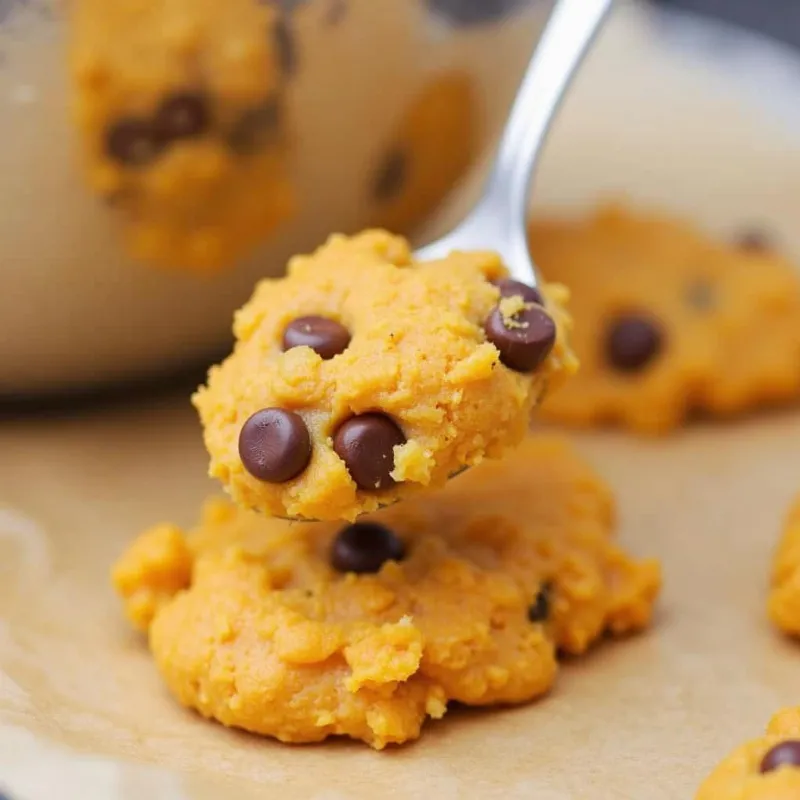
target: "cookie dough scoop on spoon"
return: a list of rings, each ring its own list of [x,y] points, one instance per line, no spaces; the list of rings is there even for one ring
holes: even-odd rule
[[[334,235],[313,254],[291,258],[285,278],[262,280],[248,303],[234,317],[234,353],[209,371],[208,382],[192,398],[203,424],[211,476],[220,480],[237,504],[275,516],[301,520],[351,520],[424,490],[442,486],[449,478],[486,458],[498,457],[525,438],[532,409],[545,393],[574,372],[577,364],[566,340],[571,321],[563,307],[568,295],[562,286],[540,284],[529,256],[525,232],[530,180],[541,146],[564,91],[611,4],[611,0],[560,0],[556,5],[519,90],[482,199],[454,232],[412,254],[405,240],[384,231],[367,231],[352,237]]]

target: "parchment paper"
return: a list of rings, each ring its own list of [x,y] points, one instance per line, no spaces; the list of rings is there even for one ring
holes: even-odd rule
[[[512,800],[688,800],[704,774],[731,748],[761,731],[769,716],[782,705],[799,703],[800,646],[772,632],[764,615],[769,558],[790,498],[800,489],[800,409],[725,424],[699,424],[663,441],[642,441],[616,432],[572,435],[579,448],[618,491],[621,539],[634,552],[663,559],[666,585],[653,630],[635,639],[606,645],[564,668],[553,695],[525,708],[476,712],[456,711],[429,727],[419,743],[378,753],[353,742],[294,748],[223,729],[179,708],[163,689],[141,639],[128,632],[108,583],[108,566],[140,529],[163,518],[190,525],[210,490],[197,424],[183,392],[172,399],[136,399],[128,406],[75,415],[0,419],[0,786],[17,800],[153,800],[279,797],[283,800],[358,800],[362,798],[502,798]],[[791,69],[766,92],[751,91],[762,61],[750,57],[746,70],[730,68],[731,49],[714,50],[701,35],[698,48],[675,56],[649,21],[629,10],[618,13],[580,77],[556,130],[538,183],[537,198],[545,203],[590,202],[603,191],[624,189],[633,199],[687,212],[712,229],[729,230],[747,221],[770,222],[785,245],[800,253],[797,238],[798,130],[777,112],[776,103],[799,88]],[[796,102],[782,105],[791,118]]]
[[[190,798],[221,797],[344,798],[405,797],[544,799],[687,798],[706,770],[738,741],[758,733],[769,715],[781,705],[799,702],[800,648],[771,632],[763,614],[768,561],[786,505],[800,486],[800,412],[782,413],[731,425],[698,425],[669,440],[649,442],[610,433],[574,436],[581,451],[607,476],[619,495],[622,540],[635,552],[663,558],[666,588],[653,630],[636,639],[604,645],[587,657],[566,665],[553,695],[528,707],[500,711],[456,712],[429,726],[420,742],[378,754],[351,742],[293,748],[230,731],[179,708],[164,690],[141,640],[128,631],[107,582],[108,565],[140,528],[163,518],[191,524],[210,485],[204,477],[205,462],[194,417],[183,396],[143,407],[114,409],[74,418],[37,417],[0,426],[0,484],[5,505],[0,512],[0,781],[21,800],[88,798]]]

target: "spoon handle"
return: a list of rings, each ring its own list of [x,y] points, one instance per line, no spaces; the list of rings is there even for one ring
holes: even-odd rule
[[[487,194],[492,195],[497,191],[504,195],[507,208],[527,210],[532,178],[542,147],[565,92],[612,4],[614,0],[557,0],[551,15],[523,78],[501,139],[490,176]]]
[[[479,202],[453,231],[417,251],[416,256],[422,260],[440,259],[453,250],[496,249],[514,278],[534,286],[539,280],[529,254],[527,238],[527,215],[532,178],[539,154],[562,98],[614,0],[557,0],[521,83],[497,151],[485,189]]]

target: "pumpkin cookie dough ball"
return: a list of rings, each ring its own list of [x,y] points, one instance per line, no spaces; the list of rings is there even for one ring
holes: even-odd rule
[[[571,292],[571,308],[576,320],[574,346],[582,367],[578,377],[548,399],[542,408],[544,416],[569,424],[586,425],[615,422],[641,432],[663,432],[680,425],[693,410],[724,416],[800,396],[800,277],[794,265],[777,253],[745,243],[730,245],[713,242],[690,225],[667,217],[648,216],[611,205],[582,220],[536,220],[529,227],[534,259],[548,279],[565,283]]]
[[[187,534],[171,525],[158,526],[143,534],[114,568],[114,582],[134,626],[147,631],[154,659],[169,688],[181,703],[223,723],[290,742],[315,742],[336,734],[361,739],[376,748],[417,738],[426,718],[442,718],[451,699],[472,705],[522,703],[544,694],[556,678],[556,652],[582,654],[606,632],[620,636],[647,626],[661,581],[657,563],[633,561],[612,542],[613,506],[608,489],[565,443],[547,436],[530,439],[506,461],[486,463],[449,484],[441,493],[422,495],[355,524],[321,523],[293,525],[216,501],[208,503],[198,528]]]
[[[442,261],[415,263],[404,240],[376,230],[349,238],[336,234],[312,256],[299,256],[290,261],[287,278],[262,280],[248,304],[235,316],[234,331],[237,341],[232,356],[209,372],[208,384],[194,396],[211,459],[210,474],[221,481],[238,505],[281,516],[349,520],[426,487],[440,486],[452,475],[523,440],[533,407],[548,387],[558,383],[577,367],[565,338],[570,322],[563,309],[564,291],[555,285],[539,295],[529,287],[503,279],[505,271],[496,253],[455,253]]]
[[[77,123],[82,137],[89,182],[94,190],[120,214],[133,255],[168,266],[207,270],[231,264],[289,217],[293,207],[293,195],[285,167],[288,136],[282,86],[286,64],[286,22],[274,4],[247,0],[113,0],[75,0],[71,7],[71,59]]]
[[[776,714],[770,722],[765,736],[750,742],[737,749],[721,763],[703,783],[696,796],[696,800],[792,800],[800,796],[800,708],[787,708]]]
[[[479,115],[477,94],[468,75],[459,73],[447,73],[433,79],[409,108],[376,167],[368,201],[375,209],[373,226],[407,234],[427,219],[448,195],[476,158]]]

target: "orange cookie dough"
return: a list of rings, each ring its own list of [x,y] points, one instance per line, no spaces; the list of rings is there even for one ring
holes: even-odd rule
[[[417,738],[426,717],[442,718],[451,699],[473,705],[521,703],[545,693],[556,678],[556,653],[582,654],[605,633],[623,635],[647,626],[661,581],[657,563],[632,560],[612,542],[613,504],[608,488],[565,442],[544,436],[529,439],[508,460],[486,463],[451,482],[441,493],[425,494],[352,525],[325,523],[292,524],[244,511],[222,500],[207,503],[200,526],[188,533],[166,523],[146,531],[114,567],[113,580],[134,626],[147,632],[155,661],[170,690],[183,704],[223,723],[290,742],[314,742],[335,734],[361,739],[376,748]]]
[[[725,245],[710,240],[689,224],[660,216],[648,216],[611,205],[579,221],[537,220],[530,225],[531,251],[546,278],[566,284],[572,294],[571,309],[576,321],[573,346],[581,362],[581,374],[544,403],[543,415],[575,426],[614,422],[642,432],[657,433],[677,427],[692,411],[726,415],[800,396],[800,278],[793,264],[775,252],[751,247]]]
[[[477,94],[468,75],[459,73],[446,73],[435,78],[424,89],[405,114],[391,142],[376,166],[369,201],[375,207],[374,226],[405,234],[411,232],[439,206],[473,162],[477,154],[478,127],[480,118]]]
[[[497,457],[524,438],[533,406],[545,391],[576,370],[576,363],[565,338],[571,322],[563,309],[565,290],[554,284],[543,293],[506,280],[500,258],[494,253],[455,253],[439,262],[415,263],[405,240],[377,230],[348,238],[337,234],[312,255],[292,258],[285,278],[264,280],[235,318],[236,345],[232,356],[209,372],[208,384],[194,395],[211,461],[210,474],[221,481],[238,505],[275,515],[325,520],[354,518],[427,487],[442,486],[447,478],[487,457]]]
[[[770,592],[768,602],[768,612],[771,620],[780,629],[793,636],[800,636],[800,495],[795,501],[786,518],[783,534],[773,558]]]
[[[765,736],[747,743],[735,751],[722,762],[704,782],[697,793],[695,800],[796,800],[800,795],[800,708],[787,708],[776,714],[769,723]]]
[[[120,213],[133,255],[166,266],[208,270],[230,265],[292,214],[294,198],[285,163],[289,138],[282,85],[284,78],[284,21],[275,4],[246,0],[74,0],[70,8],[72,70],[76,119],[81,134],[89,182],[94,190]]]

